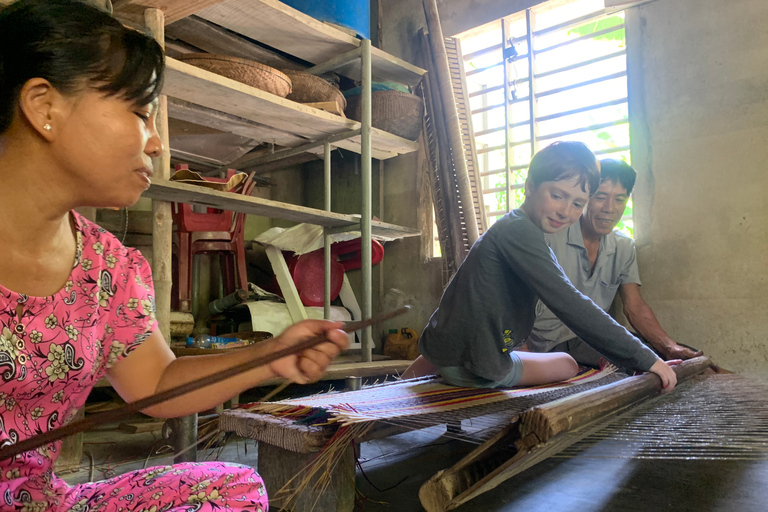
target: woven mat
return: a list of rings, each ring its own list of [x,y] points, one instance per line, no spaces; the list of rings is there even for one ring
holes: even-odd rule
[[[324,394],[277,402],[244,404],[239,407],[255,413],[263,413],[285,418],[291,418],[303,423],[314,424],[339,422],[343,425],[385,419],[392,420],[479,407],[519,398],[542,394],[550,395],[559,390],[577,392],[582,390],[582,385],[605,380],[616,372],[616,368],[610,365],[600,370],[582,367],[575,377],[563,382],[525,388],[495,389],[461,388],[444,384],[440,378],[416,379],[370,387],[357,391]]]

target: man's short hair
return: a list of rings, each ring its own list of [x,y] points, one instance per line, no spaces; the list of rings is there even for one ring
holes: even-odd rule
[[[536,153],[531,161],[528,172],[528,179],[535,189],[542,183],[548,181],[558,181],[575,177],[579,177],[579,183],[584,191],[591,195],[595,193],[600,184],[600,173],[596,158],[590,149],[584,143],[569,141],[558,141],[548,146]]]
[[[637,173],[630,165],[623,161],[614,159],[604,159],[600,161],[601,175],[601,183],[607,180],[621,184],[627,191],[628,196],[631,193],[635,184]]]

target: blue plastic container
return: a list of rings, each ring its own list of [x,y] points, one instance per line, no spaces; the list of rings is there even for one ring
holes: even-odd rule
[[[370,0],[281,0],[286,4],[319,20],[337,24],[355,30],[360,38],[370,39]]]

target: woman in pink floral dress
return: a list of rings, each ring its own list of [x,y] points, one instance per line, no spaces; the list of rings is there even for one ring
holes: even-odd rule
[[[270,342],[229,354],[176,359],[156,327],[150,267],[137,251],[124,247],[113,236],[73,212],[77,206],[118,207],[132,205],[149,185],[153,159],[163,151],[155,126],[156,101],[163,74],[163,51],[150,37],[125,28],[109,15],[76,0],[20,0],[0,10],[0,233],[4,251],[0,263],[0,446],[10,445],[65,424],[82,408],[93,385],[105,375],[124,400],[131,402],[322,333],[330,342],[143,411],[157,417],[177,417],[209,409],[264,379],[278,376],[302,383],[317,379],[348,341],[338,324],[320,321],[301,322]],[[0,510],[29,512],[56,511],[267,511],[267,497],[261,478],[252,468],[226,463],[184,464],[140,470],[105,481],[70,487],[51,472],[62,443],[58,442],[0,461]]]

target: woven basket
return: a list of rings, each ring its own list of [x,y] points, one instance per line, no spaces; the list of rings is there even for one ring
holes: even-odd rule
[[[279,70],[250,60],[229,56],[201,53],[183,55],[178,58],[189,64],[226,77],[284,98],[291,92],[292,84],[291,79]]]
[[[394,90],[372,91],[372,126],[377,128],[412,141],[416,140],[419,136],[422,128],[423,112],[423,102],[421,98],[415,95]],[[345,113],[348,118],[361,121],[361,94],[347,98],[348,104]]]
[[[313,103],[328,102],[335,101],[339,106],[339,108],[342,112],[346,107],[347,103],[346,99],[337,87],[320,77],[298,70],[290,70],[285,69],[280,70],[289,77],[292,83],[292,91],[286,98],[301,103]]]

